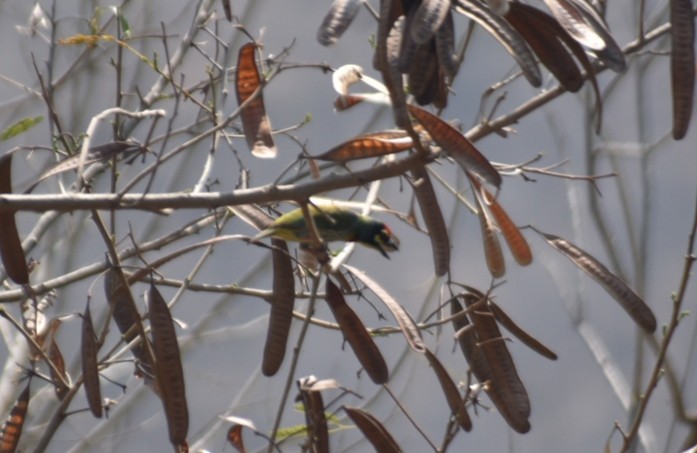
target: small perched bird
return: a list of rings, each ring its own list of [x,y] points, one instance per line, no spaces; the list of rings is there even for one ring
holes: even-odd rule
[[[398,251],[399,240],[385,224],[367,216],[358,214],[350,210],[333,206],[320,208],[309,206],[310,211],[319,234],[324,241],[329,242],[336,241],[357,242],[377,250],[388,259],[387,252]],[[252,242],[267,237],[273,237],[289,241],[304,242],[311,242],[311,237],[303,215],[302,209],[298,208],[283,215],[274,221],[269,227],[253,237]]]

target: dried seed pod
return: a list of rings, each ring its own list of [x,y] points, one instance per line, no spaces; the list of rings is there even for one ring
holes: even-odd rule
[[[577,266],[597,282],[619,303],[638,325],[648,332],[653,333],[656,329],[657,324],[654,314],[645,302],[623,281],[609,270],[595,258],[572,243],[557,236],[539,232],[549,244],[572,261]]]
[[[436,49],[438,61],[446,76],[452,81],[457,71],[459,62],[458,56],[455,52],[455,38],[454,21],[451,13],[449,10],[442,25],[437,31],[435,36],[436,40]]]
[[[48,344],[47,355],[53,366],[49,366],[49,371],[57,398],[62,401],[67,395],[70,389],[69,387],[70,379],[66,371],[64,358],[54,338],[52,338]]]
[[[151,342],[144,332],[140,316],[137,309],[131,292],[122,270],[118,267],[113,266],[105,273],[104,284],[106,298],[111,307],[113,318],[125,341],[129,343],[140,336],[141,340],[139,344],[134,344],[131,350],[138,361],[137,366],[137,373],[142,374],[145,383],[158,393],[157,383],[155,379]]]
[[[695,76],[695,52],[694,48],[695,26],[695,21],[692,11],[692,0],[670,0],[671,41],[672,45],[671,60],[671,75],[673,110],[673,139],[678,140],[684,138],[688,129],[693,108]]]
[[[188,431],[189,419],[185,388],[184,376],[178,343],[170,311],[165,301],[153,283],[151,283],[148,293],[149,316],[152,336],[152,343],[156,366],[155,372],[167,422],[170,442],[176,447],[184,448],[187,444],[186,439]]]
[[[261,88],[262,82],[255,60],[255,53],[257,45],[253,43],[248,43],[241,47],[238,57],[238,64],[236,72],[236,92],[239,105],[245,103],[256,91],[260,90],[256,97],[243,108],[240,114],[247,143],[253,155],[260,158],[274,158],[278,154],[271,132],[271,124],[266,112]]]
[[[26,417],[30,395],[30,379],[25,388],[20,395],[11,410],[6,420],[0,429],[0,453],[14,453],[18,446]]]
[[[230,22],[232,22],[232,10],[230,0],[222,0],[222,3],[226,19]]]
[[[410,105],[409,111],[419,122],[429,134],[434,141],[466,171],[470,171],[481,177],[490,184],[498,188],[501,185],[502,179],[499,173],[483,155],[478,150],[473,143],[453,127],[438,117],[423,109],[416,106]]]
[[[15,211],[0,211],[0,258],[7,274],[15,283],[24,285],[29,283],[29,275],[24,252],[15,221]],[[12,194],[11,170],[12,153],[7,153],[0,158],[0,194]]]
[[[412,140],[404,131],[399,130],[395,131],[387,131],[363,135],[359,136],[340,144],[326,152],[314,157],[314,159],[344,162],[365,158],[379,157],[400,152],[411,148],[413,144]]]
[[[611,69],[616,72],[623,72],[626,67],[626,61],[623,52],[609,32],[602,17],[598,13],[589,3],[583,0],[544,0],[546,4],[556,19],[573,38],[584,46],[588,48]]]
[[[235,424],[229,429],[227,434],[227,438],[230,444],[240,453],[246,453],[246,450],[244,446],[242,435],[242,431],[243,425],[239,424]]]
[[[383,384],[387,382],[389,375],[387,364],[379,349],[356,313],[348,306],[340,289],[333,283],[331,279],[327,277],[326,284],[326,300],[346,340],[351,347],[359,361],[373,382],[377,384]]]
[[[299,379],[298,384],[300,392],[300,398],[304,405],[307,425],[308,440],[310,447],[309,451],[316,453],[329,453],[328,427],[325,412],[323,400],[321,393],[318,389],[312,387],[318,381],[312,376],[309,377]]]
[[[459,425],[464,430],[469,432],[472,428],[472,422],[466,410],[465,401],[459,391],[455,383],[447,372],[447,371],[440,361],[430,350],[426,348],[425,353],[426,357],[434,371],[438,379],[449,407],[452,413],[455,417]]]
[[[317,39],[319,43],[325,46],[330,46],[336,43],[352,22],[359,10],[361,5],[361,0],[334,0],[317,33]]]
[[[349,271],[355,277],[366,285],[385,305],[391,312],[395,318],[410,347],[417,352],[424,353],[425,347],[421,334],[416,324],[404,308],[376,282],[365,273],[357,268],[344,264],[343,267]]]
[[[530,426],[528,419],[530,415],[530,404],[527,392],[518,375],[514,362],[502,337],[494,316],[485,300],[486,296],[479,292],[475,294],[465,294],[463,298],[468,308],[477,305],[470,314],[477,336],[479,346],[486,360],[490,374],[488,381],[490,389],[488,394],[510,427],[520,433],[529,432]]]
[[[540,71],[533,54],[524,40],[512,26],[501,17],[493,12],[481,3],[477,1],[466,0],[458,2],[456,10],[474,20],[491,33],[517,62],[521,68],[525,77],[532,86],[537,87],[541,86],[542,80]]]
[[[102,401],[100,384],[99,379],[96,338],[90,311],[89,304],[87,304],[82,319],[81,352],[81,357],[84,389],[89,407],[94,416],[98,418],[102,418]]]
[[[267,334],[262,361],[262,371],[265,376],[274,376],[282,364],[284,358],[291,325],[295,296],[294,277],[292,263],[286,242],[279,239],[272,239],[273,289]]]
[[[534,337],[533,337],[521,328],[496,304],[491,300],[488,301],[489,306],[497,321],[524,344],[537,353],[551,360],[557,360],[557,355]]]
[[[391,435],[379,421],[371,414],[361,409],[343,406],[344,410],[351,419],[361,431],[369,442],[374,446],[376,452],[383,453],[400,453],[402,450]]]
[[[424,222],[426,225],[431,243],[434,261],[435,275],[442,276],[448,272],[450,265],[450,243],[446,226],[434,189],[427,171],[424,167],[420,167],[411,172],[414,181],[413,188]]]
[[[382,72],[383,79],[389,92],[392,103],[393,113],[395,123],[399,128],[407,129],[411,123],[408,116],[406,98],[403,85],[403,78],[399,66],[400,54],[405,32],[405,17],[401,16],[395,20],[393,25],[388,34],[385,45],[386,60]]]
[[[480,200],[481,192],[475,189],[475,200],[478,210],[477,215],[480,222],[484,253],[488,269],[493,278],[501,278],[505,273],[505,261],[498,236],[496,227],[490,218],[488,213],[485,209],[483,200]],[[471,182],[475,178],[470,178]]]
[[[410,29],[410,34],[415,43],[420,44],[424,44],[431,40],[437,31],[441,26],[445,20],[450,8],[450,0],[422,0],[419,5],[415,9],[413,25]]]

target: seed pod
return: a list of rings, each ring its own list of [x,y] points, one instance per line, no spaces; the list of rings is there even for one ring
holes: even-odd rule
[[[317,36],[318,42],[324,46],[330,46],[336,43],[352,22],[359,10],[361,5],[361,0],[334,0],[318,31]]]
[[[0,453],[14,453],[18,446],[26,416],[30,395],[30,379],[26,386],[15,403],[6,420],[0,429]]]
[[[186,439],[188,431],[189,419],[185,390],[184,374],[175,330],[170,311],[165,301],[153,283],[151,283],[148,293],[149,316],[152,336],[152,343],[156,366],[155,372],[167,422],[170,442],[176,447],[184,448],[187,444]]]
[[[24,252],[15,221],[15,212],[11,211],[0,211],[0,258],[7,274],[15,283],[24,285],[29,283],[29,275]],[[0,157],[0,194],[12,194],[11,170],[12,153],[8,153]]]
[[[98,368],[96,339],[90,311],[89,304],[87,304],[82,319],[81,354],[83,380],[83,384],[88,404],[91,411],[95,417],[102,418],[102,402]]]
[[[391,435],[379,421],[371,414],[361,409],[343,406],[343,409],[364,435],[369,442],[374,446],[376,452],[383,453],[400,453],[402,450]]]

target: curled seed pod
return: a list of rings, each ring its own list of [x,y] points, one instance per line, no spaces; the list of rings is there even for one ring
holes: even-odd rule
[[[325,46],[330,46],[336,43],[352,22],[358,12],[361,5],[361,0],[334,0],[317,33],[317,39],[319,43]]]
[[[16,401],[7,418],[0,429],[0,452],[5,453],[14,453],[18,446],[26,417],[30,395],[30,381],[28,381],[26,386]]]
[[[89,306],[88,304],[82,317],[81,354],[83,380],[83,384],[88,404],[91,411],[95,417],[102,418],[102,402],[98,368],[96,338]]]
[[[271,124],[266,112],[262,92],[259,92],[254,100],[250,101],[241,111],[241,117],[246,140],[253,155],[260,158],[274,158],[278,154],[271,132]],[[246,43],[239,51],[235,82],[236,86],[236,92],[239,105],[245,103],[257,90],[261,90],[262,81],[255,60],[255,53],[257,45],[253,43]]]
[[[167,422],[170,442],[176,447],[185,447],[187,443],[186,439],[188,431],[189,420],[188,407],[186,399],[184,376],[179,347],[170,311],[165,301],[153,283],[151,283],[148,293],[149,317],[153,342],[152,342],[156,365],[155,372]]]
[[[326,300],[346,340],[351,347],[359,361],[373,382],[377,384],[383,384],[387,382],[389,375],[387,364],[379,349],[358,316],[347,304],[341,291],[328,277],[326,283]]]
[[[371,414],[361,409],[343,406],[343,409],[364,435],[368,441],[372,444],[377,452],[384,453],[400,453],[402,450],[391,435],[379,421]]]
[[[271,308],[262,363],[262,371],[265,376],[274,376],[282,364],[284,358],[291,325],[295,296],[294,278],[292,264],[287,245],[285,241],[278,239],[272,239],[273,250],[272,254],[273,272],[273,293],[271,301]]]
[[[0,211],[0,258],[7,274],[15,283],[24,285],[29,283],[29,275],[24,252],[16,225],[14,211]],[[7,153],[0,158],[0,194],[12,194],[11,170],[12,153]]]

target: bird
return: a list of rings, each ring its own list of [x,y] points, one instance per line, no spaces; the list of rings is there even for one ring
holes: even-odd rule
[[[388,226],[374,218],[356,213],[350,210],[334,206],[318,208],[310,205],[309,210],[321,238],[327,242],[341,241],[350,242],[356,242],[378,251],[385,257],[389,259],[387,252],[397,251],[399,247],[399,241]],[[270,225],[251,239],[252,243],[268,237],[304,243],[310,243],[312,239],[301,208],[297,208],[279,217]]]

